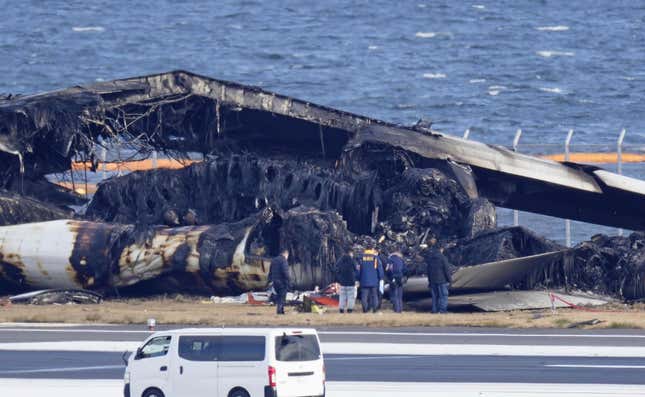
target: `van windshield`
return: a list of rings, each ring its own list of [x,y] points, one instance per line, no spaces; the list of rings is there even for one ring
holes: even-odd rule
[[[275,352],[276,350],[276,360],[281,361],[312,361],[320,359],[321,355],[317,337],[314,335],[285,335],[276,337]]]

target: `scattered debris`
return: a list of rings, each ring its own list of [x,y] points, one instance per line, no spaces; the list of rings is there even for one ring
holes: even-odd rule
[[[596,319],[593,319],[589,320],[573,323],[566,327],[570,329],[577,328],[582,328],[586,326],[593,326],[602,323],[603,321]]]
[[[103,296],[93,291],[74,289],[48,289],[44,290],[40,290],[13,296],[12,295],[9,299],[12,304],[31,304],[36,305],[59,304],[100,304],[103,300]]]

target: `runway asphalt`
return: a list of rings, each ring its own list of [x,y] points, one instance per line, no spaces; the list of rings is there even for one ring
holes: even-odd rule
[[[645,385],[645,356],[637,352],[645,351],[645,331],[517,330],[457,328],[416,328],[409,329],[319,329],[324,351],[330,350],[334,353],[325,355],[328,379],[333,382],[454,382],[602,384]],[[113,346],[134,346],[150,334],[144,327],[68,327],[60,328],[22,327],[7,325],[0,327],[0,378],[49,379],[121,379],[124,369],[120,353],[113,351],[96,351],[109,340]],[[43,346],[49,343],[58,346],[70,345],[72,351],[58,351],[54,348],[29,350],[31,346]],[[456,350],[440,355],[431,353],[447,347]],[[73,351],[74,347],[80,343],[91,351]],[[555,352],[554,356],[533,354],[536,348],[542,352]],[[612,352],[636,352],[629,357],[623,357]],[[24,349],[12,350],[14,344],[23,344]],[[572,351],[578,352],[576,358],[566,354]],[[358,351],[354,346],[360,346],[368,351]],[[595,357],[599,352],[604,352],[605,357]],[[487,355],[486,348],[495,354]],[[369,354],[372,346],[375,354]],[[509,354],[497,354],[498,350]]]

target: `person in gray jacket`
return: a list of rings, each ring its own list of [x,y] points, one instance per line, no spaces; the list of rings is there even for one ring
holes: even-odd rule
[[[448,304],[449,286],[452,281],[450,269],[451,265],[447,258],[443,255],[443,249],[436,247],[436,239],[432,238],[430,242],[430,248],[425,250],[423,256],[427,266],[428,283],[432,294],[432,313],[446,313]]]

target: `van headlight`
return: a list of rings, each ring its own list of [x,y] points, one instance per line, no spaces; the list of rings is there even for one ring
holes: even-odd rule
[[[128,384],[129,382],[130,384],[130,371],[128,371],[126,370],[124,374],[124,383]]]

